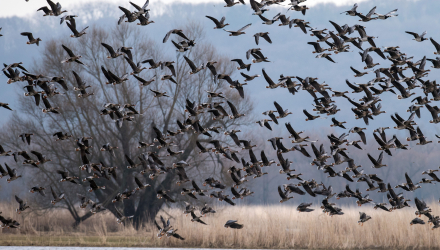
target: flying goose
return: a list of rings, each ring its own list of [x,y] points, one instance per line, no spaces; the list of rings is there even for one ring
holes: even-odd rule
[[[112,46],[109,45],[105,43],[101,43],[101,45],[105,47],[108,51],[109,53],[110,54],[106,57],[110,59],[112,58],[116,58],[122,55],[124,55],[124,53],[123,52],[119,50],[115,52],[115,51]]]
[[[51,192],[53,196],[54,199],[50,202],[54,205],[59,202],[65,199],[65,197],[64,193],[62,193],[59,195],[56,193],[55,192],[51,186]]]
[[[378,19],[385,20],[391,17],[394,17],[399,15],[397,14],[393,14],[399,10],[397,9],[395,9],[391,11],[386,14],[382,15],[383,14],[379,14],[375,12],[374,15],[377,15]]]
[[[373,20],[375,20],[379,18],[377,17],[370,17],[375,13],[376,7],[376,6],[372,8],[367,15],[364,16],[362,13],[357,13],[355,14],[361,18],[359,21],[366,22]]]
[[[363,226],[363,224],[367,221],[371,219],[371,216],[367,215],[363,212],[359,212],[360,216],[360,221],[359,219],[358,224],[362,224],[360,225]]]
[[[173,29],[169,31],[168,31],[163,40],[163,43],[167,43],[166,42],[169,38],[171,34],[175,34],[181,37],[186,40],[191,40],[189,39],[185,36],[185,35],[182,30],[178,29]]]
[[[414,32],[405,31],[405,33],[406,33],[410,34],[414,36],[414,39],[412,39],[418,42],[422,42],[426,40],[428,40],[428,39],[424,37],[427,33],[425,30],[423,33],[420,34],[420,35]]]
[[[139,23],[136,24],[138,25],[145,26],[151,24],[151,23],[155,23],[152,19],[150,22],[150,16],[149,12],[146,12],[145,15],[140,14],[138,17]]]
[[[230,24],[228,23],[224,24],[226,18],[225,17],[225,16],[222,17],[220,21],[219,22],[216,18],[209,16],[204,16],[210,19],[215,23],[216,27],[213,28],[216,29],[221,29],[228,25]]]
[[[351,7],[353,8],[347,11],[341,12],[340,14],[346,13],[346,15],[355,16],[358,14],[356,10],[358,8],[358,4],[356,2],[353,7]]]
[[[244,32],[243,31],[248,28],[253,24],[249,23],[251,24],[248,24],[236,31],[231,31],[223,29],[225,30],[225,31],[230,33],[229,36],[238,36],[243,34],[247,34]]]
[[[241,229],[245,226],[241,224],[239,224],[237,222],[237,220],[229,220],[225,223],[224,227],[226,228]]]
[[[80,98],[84,98],[90,96],[95,94],[93,93],[89,93],[85,90],[90,87],[91,87],[90,85],[86,86],[85,83],[86,82],[83,82],[80,76],[74,71],[72,71],[72,72],[74,76],[78,87],[74,87],[75,92],[76,91],[80,91],[80,94],[77,95],[79,99]]]
[[[19,208],[16,209],[16,212],[19,214],[24,211],[28,208],[29,208],[31,207],[26,204],[28,203],[26,203],[16,195],[15,194],[15,199],[19,204]]]
[[[67,26],[69,27],[73,34],[69,37],[76,38],[78,38],[86,34],[86,32],[85,31],[90,27],[88,26],[84,28],[84,29],[79,32],[77,31],[76,26],[73,20],[70,20],[70,22],[66,22]]]
[[[36,186],[37,187],[33,187],[30,189],[30,193],[34,193],[37,192],[43,196],[45,196],[45,191],[44,193],[45,188],[44,187],[40,187]]]
[[[277,21],[280,18],[281,14],[282,13],[279,13],[276,15],[271,19],[270,20],[261,15],[257,15],[263,20],[263,24],[270,25],[271,25]]]
[[[75,62],[79,64],[85,65],[84,63],[79,60],[82,56],[78,55],[75,55],[69,48],[64,45],[62,45],[63,49],[68,53],[69,57],[62,61],[60,62],[62,63],[66,63]]]
[[[203,217],[203,214],[202,216],[198,216],[193,212],[195,211],[191,212],[191,218],[192,216],[191,222],[198,222],[202,224],[207,225],[207,224],[199,218]]]
[[[194,63],[188,58],[185,56],[183,56],[185,60],[188,64],[191,70],[190,69],[189,74],[195,74],[204,69],[204,65],[203,63],[200,67],[196,67]]]
[[[257,33],[253,35],[255,39],[256,45],[260,44],[259,43],[259,38],[261,37],[269,43],[272,44],[272,42],[269,36],[269,32],[261,32]]]
[[[66,20],[69,21],[76,19],[74,18],[79,16],[76,15],[66,15],[62,17],[61,16],[60,25]]]
[[[239,67],[237,67],[238,70],[243,69],[247,69],[247,71],[249,71],[251,66],[251,64],[244,64],[242,60],[240,59],[234,59],[230,61],[234,61],[238,63],[239,65]],[[218,79],[220,79],[219,77]]]
[[[239,0],[239,2],[234,2],[234,0],[224,0],[226,4],[224,7],[232,7],[237,4],[242,3],[244,6],[245,4],[244,0]]]
[[[130,216],[124,216],[115,206],[114,210],[115,208],[117,219],[117,223],[120,224],[124,223],[125,221],[134,217],[134,215]]]
[[[39,46],[39,42],[42,41],[40,38],[35,39],[33,36],[34,35],[30,32],[22,32],[21,35],[23,36],[27,36],[29,41],[26,43],[30,45],[31,44],[37,44],[35,45]]]

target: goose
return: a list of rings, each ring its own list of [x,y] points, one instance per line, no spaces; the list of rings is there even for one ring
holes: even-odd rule
[[[437,69],[440,68],[440,57],[436,57],[436,59],[426,59],[431,62],[432,62],[433,66],[430,67],[435,68]]]
[[[274,89],[281,86],[284,86],[284,82],[282,82],[275,84],[272,79],[268,76],[264,68],[263,67],[262,72],[264,77],[266,81],[269,85],[265,87],[267,88]]]
[[[415,39],[412,39],[418,42],[422,42],[426,40],[428,40],[428,39],[424,37],[427,33],[425,30],[423,33],[420,34],[420,35],[414,32],[405,31],[405,33],[409,34],[415,37],[413,38]]]
[[[242,3],[244,6],[245,4],[244,0],[239,0],[239,2],[234,2],[234,0],[224,0],[226,4],[224,7],[233,7],[234,5]]]
[[[425,215],[428,213],[432,212],[432,209],[429,208],[424,201],[422,201],[416,197],[415,196],[415,201],[414,199],[417,209],[417,211],[415,211],[415,215],[421,217],[422,214]]]
[[[304,120],[309,121],[314,120],[321,117],[318,115],[319,116],[314,116],[309,113],[305,108],[303,111],[303,113],[308,117]]]
[[[51,192],[53,196],[54,199],[50,202],[54,205],[59,202],[63,200],[65,200],[65,196],[64,193],[62,193],[59,195],[56,193],[55,192],[51,186]]]
[[[191,222],[198,222],[202,224],[207,225],[207,224],[199,218],[203,217],[203,215],[199,216],[198,216],[193,212],[195,211],[191,212],[191,218],[192,216]]]
[[[229,25],[229,23],[224,23],[226,18],[225,17],[225,16],[222,17],[220,21],[219,22],[216,18],[209,16],[204,16],[206,17],[213,21],[215,24],[217,26],[213,28],[216,29],[220,29],[224,28],[224,27]]]
[[[184,47],[179,44],[178,44],[172,40],[171,40],[173,45],[178,49],[175,51],[180,52],[184,52],[190,49],[189,47]]]
[[[363,225],[366,221],[367,221],[371,219],[371,216],[367,215],[363,212],[359,212],[360,216],[360,218],[358,222],[359,225],[360,223],[362,227]]]
[[[129,58],[125,56],[124,57],[129,64],[133,71],[129,74],[132,75],[138,74],[143,71],[141,70],[148,69],[145,67],[141,67],[141,62],[138,62],[138,64],[136,64]]]
[[[406,172],[405,175],[406,183],[400,184],[402,185],[398,185],[394,188],[398,188],[399,187],[407,191],[411,191],[412,192],[421,187],[420,185],[414,185],[412,181]]]
[[[246,116],[246,114],[242,114],[238,112],[237,108],[229,101],[227,101],[227,103],[231,110],[232,114],[233,115],[229,115],[230,120],[231,119],[235,119],[239,118],[243,116]]]
[[[207,192],[207,190],[203,190],[199,188],[199,187],[193,179],[191,182],[191,183],[193,187],[192,192],[193,195],[197,194],[201,196],[205,196],[205,192]]]
[[[254,63],[267,62],[271,62],[267,60],[267,57],[264,57],[264,56],[261,51],[257,50],[259,51],[257,51],[253,53],[249,53],[255,58],[251,61]]]
[[[379,18],[377,17],[370,17],[375,13],[376,7],[376,6],[372,8],[367,15],[364,16],[362,13],[357,13],[355,14],[361,18],[359,21],[366,22],[373,20],[377,20]]]
[[[13,151],[5,151],[3,147],[0,145],[0,156],[11,156],[9,153]]]
[[[157,198],[160,199],[164,198],[165,200],[170,202],[175,203],[175,200],[171,198],[168,194],[168,191],[164,190],[158,190],[157,193]]]
[[[264,120],[260,120],[255,123],[257,123],[262,127],[264,126],[265,127],[272,131],[272,129],[269,123],[270,122],[274,120],[268,119],[262,119]]]
[[[22,141],[26,143],[27,142],[29,146],[31,142],[31,136],[35,135],[32,133],[25,133],[18,136],[22,139]]]
[[[91,199],[87,199],[87,197],[83,195],[79,194],[77,194],[78,198],[80,198],[81,202],[80,205],[80,209],[84,209],[88,207],[87,206],[90,204],[93,204],[94,203]]]
[[[171,229],[167,231],[165,235],[167,236],[165,237],[173,237],[180,240],[185,240],[185,238],[184,238],[175,232],[177,232],[177,229]]]
[[[302,12],[303,16],[304,15],[306,14],[306,10],[309,9],[306,5],[301,5],[303,6],[298,5],[294,5],[287,10],[293,10],[297,11]]]
[[[142,14],[138,16],[138,20],[141,21],[136,25],[146,26],[152,23],[156,23],[152,20],[150,22],[150,16],[149,12],[146,12],[145,15],[142,15]]]
[[[79,32],[77,31],[76,27],[75,22],[72,21],[74,20],[70,20],[70,22],[66,22],[67,25],[72,32],[73,33],[70,37],[74,38],[78,38],[86,34],[86,32],[85,31],[90,27],[88,26],[84,28],[84,29]]]
[[[163,226],[161,227],[154,219],[154,223],[158,230],[159,230],[158,237],[160,237],[160,238],[164,235],[165,235],[167,231],[168,231],[173,227],[170,225],[170,221],[169,218],[166,222],[165,219],[161,216],[160,215],[160,219],[161,221]]]
[[[303,191],[295,185],[293,184],[283,184],[283,186],[284,190],[288,193],[296,193],[300,195],[305,195],[305,192]],[[299,179],[301,179],[300,177]]]
[[[139,15],[144,14],[141,12],[137,13],[133,12],[133,13],[127,9],[123,7],[119,6],[119,9],[124,13],[120,18],[118,22],[118,24],[121,24],[124,19],[127,18],[127,21],[124,22],[134,22],[138,19]]]
[[[45,158],[47,157],[39,152],[35,151],[31,151],[32,155],[33,153],[37,158],[39,160],[34,163],[38,165],[42,164],[41,165],[47,162],[52,161],[52,160]]]
[[[397,9],[395,9],[391,11],[386,14],[382,15],[383,14],[379,14],[375,12],[374,15],[377,15],[378,19],[385,20],[391,17],[394,17],[399,15],[397,14],[393,14],[399,10]]]
[[[33,36],[34,35],[30,32],[21,32],[23,33],[19,33],[23,36],[27,36],[29,41],[26,43],[30,45],[33,44],[37,44],[35,45],[39,46],[39,42],[42,41],[40,38],[35,39]]]
[[[41,97],[40,93],[41,94],[44,94],[44,91],[35,91],[34,86],[35,85],[28,85],[23,88],[26,88],[27,92],[24,93],[25,96],[33,96],[35,100],[37,106],[39,106],[40,101]]]
[[[109,55],[107,57],[108,59],[115,58],[119,57],[120,56],[125,54],[123,52],[118,50],[118,51],[115,52],[115,51],[112,46],[109,45],[105,43],[101,43],[102,46],[106,48],[109,53]]]
[[[435,50],[434,54],[439,54],[440,56],[440,44],[438,44],[431,36],[430,39],[431,43],[435,46],[436,52]]]
[[[130,216],[124,216],[115,206],[114,210],[115,208],[117,219],[117,223],[120,224],[124,223],[125,221],[134,217],[134,215]]]
[[[204,69],[204,65],[203,63],[200,67],[196,67],[195,65],[188,57],[184,56],[183,56],[185,60],[188,64],[191,70],[190,69],[189,74],[195,74]]]
[[[115,156],[114,149],[118,149],[118,147],[114,147],[109,144],[111,143],[109,143],[102,145],[102,146],[100,150],[101,151],[105,151],[109,152],[112,156]]]
[[[280,203],[282,203],[288,201],[290,199],[294,198],[293,196],[289,197],[288,196],[289,191],[285,191],[285,193],[282,189],[281,186],[278,186],[278,192],[281,198]]]
[[[61,19],[60,22],[60,26],[65,20],[70,21],[71,21],[75,19],[75,17],[79,17],[76,15],[66,15],[60,18]]]
[[[173,29],[169,31],[168,31],[163,40],[163,43],[167,43],[166,42],[169,38],[171,34],[175,34],[181,37],[186,40],[191,40],[189,39],[188,39],[182,31],[183,30],[177,29]]]
[[[343,124],[348,122],[343,121],[345,122],[340,122],[336,120],[337,119],[333,117],[332,120],[333,124],[329,125],[332,127],[340,127],[344,129],[346,129],[344,125]]]
[[[351,7],[353,8],[347,11],[341,12],[340,14],[346,13],[346,15],[355,16],[358,14],[356,10],[358,8],[358,4],[356,2],[353,7]]]
[[[378,65],[380,65],[380,63],[376,63],[376,65],[373,61],[373,59],[368,53],[365,59],[366,66],[363,68],[366,69],[373,68]],[[361,52],[360,55],[362,56]]]
[[[154,97],[163,97],[161,96],[169,97],[169,96],[165,94],[168,92],[161,92],[149,89],[151,90],[149,91],[151,91],[155,94]]]
[[[42,111],[44,113],[52,113],[59,114],[59,110],[58,112],[59,107],[52,107],[48,100],[45,98],[43,98],[43,103],[45,107]]]
[[[22,70],[27,72],[28,70],[21,65],[22,64],[24,63],[20,62],[18,63],[13,63],[6,66],[1,70],[4,72],[5,72],[9,70],[10,69],[14,68],[18,68]]]
[[[66,10],[62,11],[62,5],[61,7],[60,3],[54,4],[51,0],[47,0],[48,3],[52,11],[51,10],[52,15],[57,16],[61,15],[63,13],[67,12]]]
[[[422,224],[422,225],[426,223],[422,220],[418,218],[414,218],[410,223],[410,226],[418,224]]]
[[[207,203],[205,203],[203,208],[201,210],[201,214],[205,216],[207,215],[205,214],[212,213],[216,213],[216,211],[210,207],[209,207]]]
[[[153,76],[150,80],[146,80],[138,76],[134,75],[133,76],[141,83],[139,84],[141,87],[145,87],[149,85],[153,82],[155,81],[156,75]]]
[[[278,21],[279,17],[280,19],[281,13],[279,13],[276,15],[271,19],[270,20],[261,15],[257,15],[263,20],[263,24],[270,25],[271,25],[277,21]]]
[[[78,179],[80,178],[75,176],[70,176],[70,173],[66,170],[57,170],[56,172],[61,175],[62,178],[61,178],[59,182],[66,182],[66,181],[76,184],[80,184],[75,180]]]
[[[314,53],[321,53],[327,50],[328,49],[322,49],[319,43],[317,42],[308,42],[309,45],[313,45],[315,50],[316,51],[311,52]]]
[[[75,92],[76,91],[80,91],[80,94],[77,95],[79,99],[80,98],[84,98],[95,94],[93,93],[89,93],[85,90],[90,87],[92,86],[88,85],[87,87],[80,77],[75,71],[72,71],[72,72],[74,76],[78,87],[74,87]]]
[[[91,192],[96,191],[100,189],[105,190],[105,186],[98,186],[94,180],[93,179],[89,180],[91,179],[87,180],[89,181],[90,189],[89,187],[88,192]]]
[[[379,168],[388,166],[386,164],[382,164],[383,156],[383,150],[379,155],[378,159],[377,160],[373,158],[370,154],[367,154],[368,157],[373,164],[372,168]]]
[[[240,59],[234,59],[230,61],[234,61],[238,63],[239,65],[240,66],[236,68],[239,70],[243,69],[247,69],[247,71],[249,71],[251,66],[251,64],[244,64],[242,60]]]
[[[417,129],[416,129],[419,141],[420,142],[415,145],[425,145],[433,142],[431,141],[427,141],[420,128],[421,127],[417,127]]]
[[[259,43],[259,38],[261,37],[269,43],[272,44],[272,42],[269,36],[269,32],[259,32],[253,35],[255,39],[256,45],[260,44]]]
[[[15,199],[19,204],[19,208],[16,209],[16,211],[19,215],[20,213],[31,207],[26,204],[28,203],[26,203],[16,195],[15,194]]]
[[[329,56],[333,54],[329,53],[323,53],[318,55],[314,58],[325,58],[330,61],[334,63],[337,63]]]
[[[36,11],[43,11],[44,13],[43,17],[44,16],[53,16],[53,11],[46,6],[44,6],[40,8]]]
[[[259,77],[261,76],[257,74],[250,76],[242,72],[239,73],[244,77],[245,77],[244,83],[245,82],[251,81],[253,80],[258,77]]]
[[[37,187],[32,187],[29,192],[32,193],[38,192],[40,195],[45,196],[45,191],[44,193],[45,188],[44,187],[40,187],[36,186]]]
[[[245,226],[241,224],[239,224],[237,222],[237,220],[229,220],[225,223],[224,227],[226,228],[241,229]]]
[[[225,31],[230,33],[229,36],[238,36],[243,34],[247,34],[244,32],[243,31],[248,28],[253,24],[251,23],[249,24],[248,24],[236,31],[231,31],[223,29],[225,30]]]
[[[362,141],[364,144],[365,145],[367,144],[366,137],[365,133],[361,130],[366,130],[366,128],[355,127],[351,129],[350,129],[349,133],[355,133],[359,134],[359,137],[360,135]]]
[[[1,227],[2,228],[19,228],[20,224],[17,221],[10,218],[7,219],[2,216],[0,216],[0,220],[2,224]]]

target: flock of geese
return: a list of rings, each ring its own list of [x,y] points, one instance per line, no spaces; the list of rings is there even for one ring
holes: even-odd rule
[[[229,188],[213,177],[204,180],[203,185],[215,190],[209,193],[187,176],[185,168],[191,164],[181,160],[166,167],[157,153],[149,152],[140,155],[138,164],[126,154],[127,168],[142,167],[141,174],[147,174],[152,179],[171,171],[178,175],[178,186],[190,182],[190,187],[182,189],[181,193],[193,199],[209,196],[234,206],[234,199],[243,199],[254,192],[241,186],[252,178],[260,178],[267,174],[263,169],[274,164],[281,167],[280,173],[297,182],[278,186],[277,190],[282,203],[294,198],[291,194],[317,196],[323,196],[321,210],[331,216],[345,214],[330,198],[354,198],[359,207],[368,203],[385,212],[411,207],[403,192],[412,192],[429,183],[440,182],[436,175],[437,169],[428,169],[422,173],[430,177],[415,183],[405,172],[406,183],[391,185],[376,174],[367,174],[348,155],[343,145],[362,149],[362,144],[366,144],[367,128],[355,127],[340,135],[327,135],[331,143],[330,152],[301,132],[297,132],[288,121],[285,125],[294,146],[286,147],[281,136],[268,139],[276,153],[278,161],[268,159],[262,150],[258,159],[251,141],[239,138],[240,130],[224,131],[240,149],[248,151],[250,160],[240,159],[237,153],[217,140],[210,141],[212,149],[197,141],[200,154],[215,153],[243,166],[231,166],[228,170],[234,185]],[[440,123],[440,108],[429,104],[440,99],[440,91],[435,81],[421,79],[428,76],[430,70],[425,68],[427,60],[433,63],[432,68],[440,68],[440,57],[429,60],[426,56],[417,61],[400,51],[398,46],[381,48],[376,46],[376,37],[367,35],[366,27],[359,24],[341,26],[330,20],[334,30],[311,28],[309,21],[292,18],[280,13],[271,18],[266,13],[271,5],[280,5],[288,1],[288,10],[296,11],[304,17],[309,8],[301,3],[306,0],[264,0],[260,2],[249,0],[250,7],[265,25],[296,27],[318,39],[307,44],[312,45],[317,58],[324,58],[334,63],[333,58],[340,53],[349,52],[351,45],[359,49],[360,60],[366,64],[364,71],[351,68],[357,78],[374,71],[374,78],[366,83],[356,84],[345,81],[354,93],[361,93],[365,96],[358,101],[351,99],[348,91],[336,91],[326,84],[320,84],[315,77],[286,76],[282,75],[275,82],[263,68],[262,73],[269,89],[285,88],[293,95],[308,92],[314,99],[313,112],[303,109],[307,121],[314,121],[324,115],[334,115],[340,111],[332,98],[345,98],[351,105],[356,119],[362,119],[367,126],[373,117],[383,114],[380,95],[386,92],[396,94],[398,99],[412,98],[414,89],[421,88],[425,96],[415,97],[406,119],[396,113],[391,116],[397,130],[405,130],[410,134],[406,141],[418,141],[417,145],[425,145],[430,143],[414,120],[416,116],[421,119],[420,108],[426,107],[432,115],[431,123]],[[156,147],[166,149],[168,157],[178,156],[184,152],[171,150],[172,137],[184,133],[196,133],[208,136],[213,132],[219,134],[222,127],[203,128],[197,119],[197,115],[207,110],[215,120],[228,119],[238,119],[245,115],[238,112],[234,103],[226,101],[229,111],[219,102],[197,104],[187,99],[186,110],[191,116],[183,123],[178,122],[179,130],[163,132],[154,126],[155,137],[153,142],[139,142],[138,148]],[[59,113],[58,108],[50,106],[49,98],[58,94],[55,82],[65,90],[69,90],[63,76],[51,77],[29,73],[21,63],[4,64],[3,72],[8,78],[8,83],[27,82],[25,96],[34,97],[37,107],[43,99],[43,113]],[[298,151],[305,157],[310,158],[312,164],[332,178],[343,178],[348,182],[365,182],[368,187],[365,192],[375,191],[386,194],[388,203],[376,203],[358,189],[352,191],[348,183],[345,189],[338,193],[313,179],[306,180],[290,166],[292,162],[284,156],[291,151]],[[148,86],[154,79],[143,79],[137,75],[145,69],[169,69],[169,74],[163,76],[161,80],[177,83],[173,62],[158,62],[151,59],[134,63],[130,47],[114,48],[108,44],[102,43],[109,53],[108,58],[115,59],[122,56],[132,69],[132,73],[118,76],[104,67],[100,69],[110,85],[124,84],[132,75],[143,86]],[[215,81],[224,80],[244,98],[244,86],[261,76],[257,74],[249,75],[252,64],[269,62],[259,47],[246,51],[246,59],[255,58],[248,65],[240,57],[231,61],[236,62],[244,83],[234,80],[227,74],[217,73],[214,60],[197,66],[189,57],[183,56],[193,75],[208,69],[212,74]],[[99,177],[116,178],[117,169],[107,167],[102,163],[91,163],[88,159],[91,137],[76,138],[77,149],[84,163],[80,168],[91,175],[81,180],[66,170],[57,170],[62,182],[89,182],[89,192],[97,192],[106,187],[97,185],[94,179]],[[392,150],[407,150],[409,145],[404,145],[396,136],[387,137],[386,132],[391,127],[374,128],[373,134],[381,152],[378,157],[368,154],[374,169],[385,167],[384,153],[392,157]],[[132,121],[139,113],[133,105],[106,103],[100,114],[109,116],[119,128],[124,121]],[[122,13],[117,24],[137,22],[141,27],[155,22],[150,19],[149,0],[142,7],[130,1],[134,11],[119,6]],[[48,5],[37,9],[49,17],[59,16],[72,32],[72,39],[86,35],[87,26],[78,33],[74,15],[61,16],[65,11],[60,4],[47,0]],[[182,29],[172,29],[164,35],[163,44],[170,40],[179,54],[196,47],[195,41],[187,37]],[[263,128],[271,129],[292,113],[274,101],[275,109],[264,112],[264,117],[256,122]],[[25,151],[11,152],[0,147],[0,156],[13,156],[16,162],[23,158],[23,163],[37,167],[51,160],[35,150],[30,155]],[[383,15],[376,13],[376,6],[366,14],[358,12],[356,3],[352,9],[342,12],[347,15],[360,18],[359,22],[381,21],[398,16],[397,9]],[[206,203],[201,209],[186,201],[184,214],[191,214],[191,221],[206,225],[201,217],[217,212]],[[440,217],[431,214],[431,210],[424,201],[415,198],[416,216],[425,216],[434,229],[440,227]],[[160,216],[161,224],[154,221],[160,238],[164,236],[184,240],[171,223]],[[248,24],[237,30],[226,30],[225,16],[219,19],[211,16],[205,16],[215,24],[214,29],[223,29],[231,36],[246,35],[245,30],[253,24]],[[116,203],[130,198],[134,193],[147,188],[154,188],[135,177],[136,189],[118,193],[111,202]],[[89,207],[93,214],[107,209],[83,195],[78,195],[81,209]],[[86,98],[93,95],[77,73],[73,71],[76,81],[75,91],[79,91],[78,98]],[[59,63],[75,63],[82,64],[80,52],[72,50],[61,44],[69,57]],[[1,177],[8,176],[7,183],[21,178],[16,169],[12,169],[5,163],[6,170],[0,166]],[[253,35],[256,45],[262,42],[273,43],[268,32],[260,32]],[[0,216],[2,227],[13,228],[19,227],[19,223],[13,219]],[[177,202],[167,190],[157,190],[157,197],[171,203]],[[373,54],[391,62],[391,67],[375,68],[380,64],[373,61]],[[39,44],[42,40],[29,32],[22,32],[28,39],[27,44]],[[50,188],[53,197],[52,204],[64,201],[65,195]],[[31,206],[15,195],[18,205],[17,212],[21,213]],[[313,212],[312,203],[301,203],[296,209],[300,212]],[[226,228],[241,229],[245,226],[234,220],[230,220],[225,223]],[[123,223],[134,216],[125,215],[116,209],[117,223]],[[406,32],[414,37],[415,42],[424,42],[426,33]],[[60,131],[55,133],[56,141],[68,140],[73,136]],[[346,130],[345,121],[339,121],[333,116],[331,126]],[[223,93],[207,92],[212,100],[227,99]],[[225,7],[248,4],[243,1],[225,0]],[[165,98],[170,96],[165,92],[150,89],[155,98]],[[104,144],[100,150],[114,155],[115,146]],[[45,187],[31,187],[30,192],[45,196]],[[24,133],[20,136],[24,143],[31,144],[33,134]],[[360,211],[359,225],[367,222],[372,217]],[[435,48],[434,54],[440,54],[440,46],[434,39],[429,38]],[[425,221],[416,217],[409,224],[425,224]],[[359,140],[349,141],[348,137],[350,133],[359,135]],[[1,107],[12,110],[7,103],[0,103]],[[337,170],[338,165],[349,164],[345,169]],[[224,192],[227,188],[231,190],[232,197]],[[313,155],[308,152],[309,142]]]

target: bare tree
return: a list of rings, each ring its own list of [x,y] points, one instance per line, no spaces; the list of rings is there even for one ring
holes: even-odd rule
[[[194,179],[201,184],[201,180],[211,176],[221,177],[222,169],[232,162],[222,156],[211,153],[199,154],[196,145],[196,140],[207,146],[210,140],[217,139],[228,145],[234,144],[223,132],[250,123],[250,116],[233,119],[214,120],[209,112],[202,113],[193,118],[199,120],[203,128],[221,125],[221,133],[210,132],[212,137],[190,131],[171,138],[176,146],[170,147],[174,151],[183,150],[183,153],[173,157],[165,157],[167,148],[157,149],[157,144],[146,149],[137,149],[140,141],[152,143],[155,136],[151,126],[155,126],[165,134],[178,129],[176,121],[184,122],[189,116],[185,111],[186,100],[200,104],[222,101],[225,109],[230,111],[224,98],[208,98],[206,91],[221,92],[235,105],[240,113],[252,114],[253,106],[249,98],[242,99],[235,90],[229,88],[227,82],[217,82],[209,70],[203,70],[196,74],[188,74],[189,68],[182,55],[186,55],[197,65],[211,61],[216,61],[215,67],[219,73],[233,75],[234,66],[227,57],[220,55],[213,46],[204,41],[204,30],[196,23],[191,23],[182,29],[189,37],[197,42],[195,47],[184,53],[174,52],[170,53],[163,50],[143,32],[139,32],[130,25],[121,25],[109,31],[99,27],[92,27],[88,34],[77,40],[61,38],[47,42],[40,59],[35,62],[34,71],[45,76],[64,76],[69,89],[64,94],[56,95],[48,99],[53,107],[59,107],[60,114],[42,113],[31,97],[20,97],[19,113],[12,116],[0,136],[4,147],[16,151],[33,149],[46,155],[51,161],[41,165],[37,168],[25,165],[26,186],[30,187],[38,183],[43,184],[48,191],[50,186],[58,192],[65,192],[67,199],[57,205],[68,210],[78,224],[91,216],[91,212],[80,213],[76,193],[85,194],[88,188],[88,182],[82,182],[78,185],[67,182],[59,183],[60,176],[55,171],[66,169],[72,176],[78,176],[80,180],[89,175],[78,167],[82,165],[81,155],[73,150],[76,146],[75,138],[91,137],[92,152],[88,157],[91,163],[103,163],[108,167],[117,167],[117,178],[108,180],[104,178],[94,179],[99,186],[105,186],[104,190],[98,190],[88,195],[91,199],[102,204],[114,213],[114,205],[111,201],[119,192],[135,189],[134,176],[151,185],[143,191],[136,192],[134,196],[123,201],[123,214],[134,215],[133,221],[137,227],[154,218],[166,201],[156,198],[157,190],[171,190],[171,197],[180,192],[175,184],[176,171],[172,170],[152,180],[141,176],[140,168],[128,169],[124,154],[136,161],[141,153],[153,152],[159,156],[166,166],[182,160],[191,164],[186,170],[190,179]],[[160,74],[171,74],[168,68],[143,70],[138,76],[147,79],[156,79],[148,87],[140,86],[138,81],[132,77],[124,83],[115,85],[106,84],[106,79],[101,71],[101,66],[119,76],[129,73],[131,69],[123,56],[113,59],[107,59],[107,50],[100,44],[104,42],[116,48],[123,46],[132,47],[133,59],[135,63],[148,59],[159,61],[174,61],[176,83],[161,80]],[[121,104],[133,104],[139,113],[132,121],[123,120],[121,128],[107,115],[100,115],[105,103]],[[95,94],[85,98],[78,98],[77,93],[71,89],[77,84],[72,71],[76,72],[91,87],[86,90]],[[86,66],[75,63],[64,64],[60,63],[67,56],[61,44],[71,49],[74,53],[82,56],[81,60]],[[16,136],[22,133],[33,133],[32,142],[28,149]],[[70,140],[56,141],[53,135],[56,131],[74,135]],[[119,148],[115,150],[115,156],[99,150],[106,143]],[[149,89],[167,92],[170,97],[155,98]],[[40,202],[44,208],[52,207],[49,195]],[[61,86],[55,83],[58,91],[63,92]],[[173,197],[182,200],[183,196]]]

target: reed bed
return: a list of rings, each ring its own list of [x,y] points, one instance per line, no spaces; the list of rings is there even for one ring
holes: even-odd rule
[[[0,235],[0,245],[35,245],[58,246],[101,246],[124,247],[186,247],[209,248],[294,249],[436,249],[440,248],[440,229],[432,230],[428,224],[410,226],[410,221],[417,216],[414,215],[415,208],[408,208],[390,213],[382,210],[374,210],[371,206],[365,205],[360,208],[348,207],[343,208],[344,215],[330,217],[322,213],[321,209],[317,208],[312,213],[298,213],[293,206],[253,206],[217,207],[217,214],[212,214],[202,218],[208,225],[204,225],[190,221],[190,216],[186,217],[179,209],[167,209],[160,213],[165,217],[171,217],[171,223],[186,240],[182,241],[172,238],[164,238],[160,239],[156,238],[157,229],[152,225],[147,225],[139,231],[129,225],[125,227],[117,224],[114,216],[109,212],[97,214],[73,230],[67,211],[59,210],[54,210],[38,216],[34,214],[20,215],[14,215],[22,224],[21,229],[4,229]],[[224,228],[224,223],[230,219],[238,219],[240,223],[245,225],[243,229],[237,230]],[[365,212],[373,218],[362,226],[357,224],[359,217],[359,211]],[[432,203],[433,214],[440,214],[440,205]],[[12,207],[10,211],[3,209],[3,215],[12,213]]]

